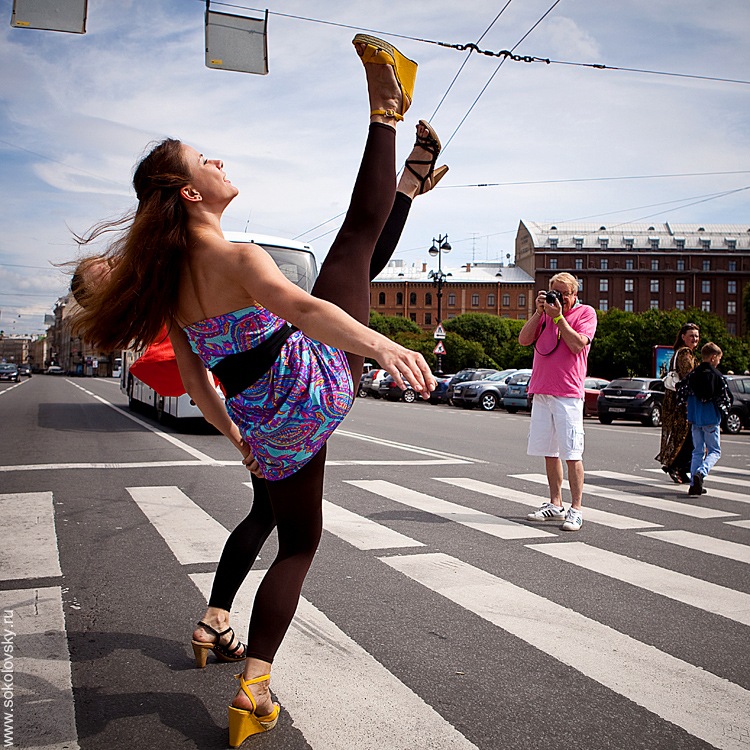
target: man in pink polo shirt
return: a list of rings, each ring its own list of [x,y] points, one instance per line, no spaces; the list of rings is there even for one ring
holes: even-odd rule
[[[584,444],[583,416],[584,388],[588,354],[597,324],[596,311],[591,307],[577,301],[578,281],[572,274],[560,273],[551,277],[548,292],[540,291],[537,296],[535,313],[525,324],[519,334],[519,343],[524,346],[534,345],[535,351],[528,392],[533,395],[527,454],[544,456],[551,499],[526,518],[536,521],[559,521],[563,530],[578,531],[582,524],[581,504],[584,480],[584,471],[582,459]],[[562,501],[563,459],[567,464],[572,503],[566,514]]]

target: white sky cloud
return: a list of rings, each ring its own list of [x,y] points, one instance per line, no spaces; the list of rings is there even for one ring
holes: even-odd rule
[[[122,214],[132,207],[131,169],[150,142],[170,134],[223,161],[230,177],[242,192],[224,216],[226,230],[251,230],[310,240],[322,260],[339,221],[311,230],[345,210],[367,127],[367,101],[362,70],[350,43],[355,30],[277,15],[314,17],[383,35],[420,63],[414,104],[400,130],[399,157],[409,152],[417,119],[431,119],[445,143],[459,127],[442,158],[452,169],[437,191],[417,200],[396,256],[410,263],[433,262],[426,253],[433,236],[448,232],[453,249],[447,264],[507,257],[520,219],[562,221],[582,217],[620,223],[655,213],[654,220],[748,223],[747,191],[682,209],[675,201],[750,186],[750,174],[597,182],[570,182],[494,187],[461,187],[485,183],[750,170],[750,86],[538,63],[504,62],[464,123],[460,123],[499,64],[498,58],[473,54],[442,104],[436,109],[467,54],[393,35],[455,43],[477,41],[504,4],[480,0],[460,6],[446,0],[406,3],[269,1],[269,76],[257,76],[207,69],[204,64],[204,4],[199,0],[155,0],[151,2],[90,0],[86,36],[0,27],[0,198],[5,209],[0,248],[0,307],[5,317],[18,309],[24,330],[41,333],[43,314],[65,290],[68,279],[48,266],[77,254],[69,229],[81,232],[100,220]],[[742,79],[750,79],[750,7],[745,0],[632,0],[626,3],[563,0],[516,51],[558,60]],[[511,49],[548,8],[552,0],[515,0],[478,45],[485,50]],[[0,4],[10,18],[11,1]]]

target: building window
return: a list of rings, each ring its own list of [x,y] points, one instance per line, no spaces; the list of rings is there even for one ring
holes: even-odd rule
[[[549,247],[552,249],[557,249],[558,245],[558,238],[556,237],[550,237],[549,240]]]
[[[603,270],[607,270],[608,268],[608,259],[600,259],[600,269]]]
[[[685,238],[675,238],[674,243],[675,241],[675,248],[678,249],[684,249],[685,247]]]
[[[629,299],[624,301],[624,310],[627,312],[633,312],[633,299]]]
[[[624,291],[627,292],[631,292],[631,294],[634,290],[634,280],[632,279],[625,279],[624,284]]]
[[[681,294],[685,292],[685,280],[683,279],[677,279],[675,282],[675,292]]]
[[[604,250],[608,249],[609,243],[609,239],[607,238],[600,237],[599,239],[599,243],[600,249]]]
[[[415,292],[411,292],[409,295],[409,304],[412,305],[416,305],[417,303],[417,296]]]
[[[676,269],[678,271],[685,271],[685,260],[683,259],[679,259],[677,260]]]
[[[378,296],[378,302],[381,306],[386,304],[386,296],[385,292],[380,292]]]
[[[657,259],[652,259],[651,262],[651,271],[655,271],[659,270],[659,260]]]
[[[416,322],[417,316],[415,312],[412,312],[408,314],[411,321]]]
[[[583,259],[581,258],[576,258],[575,261],[575,270],[582,270],[583,268]]]
[[[650,282],[650,291],[651,293],[655,293],[659,292],[659,280],[657,279],[651,279]]]
[[[584,286],[584,281],[581,277],[578,280],[578,290],[579,294],[583,292]]]
[[[710,301],[708,300],[703,300],[701,304],[701,310],[705,312],[710,312],[711,308]]]
[[[503,294],[502,297],[502,307],[506,307],[510,306],[510,295],[508,294]]]
[[[659,249],[659,244],[660,242],[658,237],[653,237],[649,239],[650,243],[651,250],[655,250]]]
[[[633,270],[634,268],[634,263],[633,259],[626,259],[625,264],[625,270]]]
[[[549,268],[552,270],[557,270],[558,266],[558,259],[556,258],[550,258],[549,261]]]
[[[600,299],[599,302],[599,309],[602,311],[607,311],[608,309],[608,300],[604,299]]]
[[[430,312],[426,312],[425,314],[424,321],[426,325],[431,325],[432,323],[432,313]]]
[[[432,306],[433,302],[432,297],[432,293],[428,291],[425,295],[425,306],[427,307]]]
[[[658,310],[659,309],[659,305],[658,300],[654,299],[650,299],[650,309],[654,310]]]
[[[727,282],[727,293],[730,294],[736,294],[737,288],[737,282],[733,280],[731,280]]]
[[[522,308],[526,306],[526,298],[525,294],[519,294],[518,297],[518,306]]]
[[[737,335],[737,330],[736,323],[732,322],[728,322],[727,325],[727,331],[730,335],[735,336]]]
[[[623,240],[623,247],[627,250],[633,250],[634,248],[634,238],[630,237],[624,237]]]
[[[605,278],[599,280],[599,291],[602,292],[607,292],[608,290],[608,282],[609,280]]]
[[[675,309],[680,310],[684,310],[685,308],[685,304],[684,300],[677,300],[675,303]]]
[[[705,271],[710,271],[711,269],[711,261],[709,260],[703,260],[702,263],[702,270]]]
[[[454,307],[456,304],[456,297],[455,293],[450,293],[448,296],[448,306]]]
[[[735,250],[737,246],[737,240],[733,238],[725,238],[725,242],[728,249]]]
[[[733,315],[736,314],[736,301],[727,301],[727,314]]]
[[[736,272],[737,268],[737,262],[733,260],[729,260],[731,261],[728,261],[728,271],[732,272]]]
[[[701,249],[705,250],[709,250],[711,247],[711,242],[710,238],[705,238],[707,239],[700,239],[700,245]]]
[[[701,285],[701,292],[705,294],[710,294],[711,290],[711,284],[710,280],[702,280]]]
[[[583,249],[583,237],[574,237],[574,245],[575,249],[579,250]]]
[[[402,306],[403,304],[403,293],[401,292],[397,292],[396,295],[396,305],[398,306]]]
[[[496,299],[495,294],[488,294],[487,297],[487,307],[491,308],[495,307],[496,301]]]
[[[473,294],[471,298],[471,303],[473,307],[478,307],[479,305],[479,295],[477,294]]]

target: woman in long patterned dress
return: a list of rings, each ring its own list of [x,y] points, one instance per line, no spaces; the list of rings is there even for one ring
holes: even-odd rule
[[[687,421],[686,405],[677,403],[675,391],[666,389],[662,406],[662,427],[660,453],[654,458],[661,463],[663,471],[669,474],[675,483],[681,484],[691,482],[689,473],[692,451],[692,441],[690,427]],[[700,340],[700,329],[695,323],[686,323],[680,329],[673,348],[673,353],[668,370],[674,370],[681,380],[688,376],[699,362],[694,353]]]

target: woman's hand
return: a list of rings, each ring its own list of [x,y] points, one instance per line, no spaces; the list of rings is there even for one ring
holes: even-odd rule
[[[428,399],[430,393],[436,388],[436,381],[425,359],[420,353],[399,345],[389,339],[384,339],[381,349],[377,354],[376,359],[392,376],[397,385],[402,389],[406,387],[404,380],[416,391],[420,393],[424,399]]]
[[[260,478],[263,478],[257,461],[251,452],[249,447],[245,441],[241,439],[240,450],[243,456],[242,463],[252,474]]]

